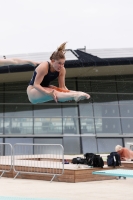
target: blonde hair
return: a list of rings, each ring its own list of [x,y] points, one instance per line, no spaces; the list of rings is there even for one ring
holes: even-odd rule
[[[55,59],[53,60],[65,59],[65,47],[67,42],[62,43],[59,47],[58,47],[56,51],[54,51],[50,57],[50,60]]]
[[[115,150],[116,152],[121,150],[122,148],[122,146],[118,145],[115,147]]]

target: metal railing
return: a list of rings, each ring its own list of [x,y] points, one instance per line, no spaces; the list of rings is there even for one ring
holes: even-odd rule
[[[12,153],[13,149],[11,144],[9,143],[0,143],[0,172],[2,172],[0,176],[0,178],[2,177],[5,172],[10,172],[12,168]],[[5,155],[7,156],[4,156]]]
[[[17,173],[14,179],[20,174],[22,173],[35,174],[44,174],[51,175],[53,176],[51,180],[52,181],[55,177],[56,176],[62,175],[64,172],[64,149],[62,145],[58,144],[32,144],[16,143],[13,147],[13,168],[16,173]]]

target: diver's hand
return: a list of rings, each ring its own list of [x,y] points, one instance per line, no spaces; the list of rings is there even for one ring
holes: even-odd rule
[[[54,90],[53,90],[49,93],[47,93],[51,96],[52,96],[56,103],[57,103],[57,97]]]

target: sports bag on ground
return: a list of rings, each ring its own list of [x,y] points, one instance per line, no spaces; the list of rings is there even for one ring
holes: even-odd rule
[[[73,164],[87,164],[87,162],[85,158],[77,157],[75,158],[73,158],[72,161]]]
[[[87,161],[87,164],[90,166],[96,167],[100,167],[103,168],[104,164],[104,162],[101,156],[99,155],[98,155],[91,153],[88,153],[84,154],[84,155]]]
[[[120,155],[116,152],[111,152],[110,155],[107,156],[107,165],[110,166],[114,166],[112,167],[119,166],[121,165]]]

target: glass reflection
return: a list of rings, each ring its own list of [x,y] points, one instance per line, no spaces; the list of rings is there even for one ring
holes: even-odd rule
[[[6,92],[5,95],[5,103],[30,103],[27,97],[27,96],[26,92],[20,92],[22,91],[18,92],[11,92],[13,93],[9,92]]]
[[[34,134],[62,134],[62,118],[53,118],[49,117],[51,118],[47,117],[49,118],[34,118]]]
[[[88,103],[80,103],[79,106],[80,114],[80,118],[81,134],[84,134],[89,133],[93,134],[95,133],[94,126],[94,120],[93,115],[92,104]]]
[[[94,134],[95,130],[94,129],[94,119],[93,119],[86,117],[81,118],[83,117],[80,118],[81,129],[81,133],[84,134],[89,133]]]
[[[0,134],[3,134],[3,118],[0,118]]]
[[[4,123],[4,133],[7,134],[19,134],[17,135],[22,134],[33,134],[33,119],[31,118],[5,118]]]
[[[3,117],[3,105],[0,105],[0,117]]]
[[[4,103],[4,93],[0,92],[0,103]]]
[[[109,93],[105,94],[106,93],[100,94],[96,93],[91,95],[94,103],[98,103],[101,102],[99,103],[105,102],[109,103],[109,104],[117,102],[117,94],[107,94]]]
[[[123,134],[133,134],[133,118],[122,118],[121,121],[122,122],[122,126]]]
[[[118,104],[114,105],[116,104],[113,105],[113,104],[108,105],[110,104],[93,104],[94,108],[94,115],[97,117],[119,117],[119,111]]]
[[[67,117],[63,118],[63,133],[67,133],[66,134],[68,133],[77,134],[79,133],[78,123],[78,119],[70,116],[71,117]]]
[[[55,105],[47,105],[43,104],[45,105],[34,105],[34,116],[37,117],[53,117],[53,116],[57,117],[61,117],[61,106]]]
[[[5,105],[5,116],[12,117],[31,117],[33,116],[32,111],[32,105],[22,105],[16,104],[14,105]]]
[[[119,107],[120,107],[120,111],[121,117],[133,117],[133,104],[128,104],[130,105],[126,104],[120,104]]]
[[[121,132],[120,119],[118,118],[96,118],[95,121],[96,133],[112,134],[121,134]]]
[[[77,104],[74,102],[68,105],[51,103],[51,105],[46,104],[38,105],[31,105],[27,97],[25,90],[27,86],[27,82],[11,83],[5,83],[0,85],[0,134],[36,134],[68,134],[66,133],[75,134],[79,134],[81,129],[81,134],[95,134],[95,130],[97,134],[108,134],[112,133],[117,135],[120,134],[132,134],[133,126],[133,90],[132,92],[133,84],[133,75],[128,76],[124,76],[100,77],[83,77],[75,79],[74,78],[66,80],[66,84],[69,89],[82,91],[90,93],[92,99],[85,101],[81,101]],[[89,101],[93,101],[93,103],[88,103]]]
[[[63,106],[62,113],[63,111],[63,133],[68,134],[66,133],[79,134],[79,126],[77,106]]]

